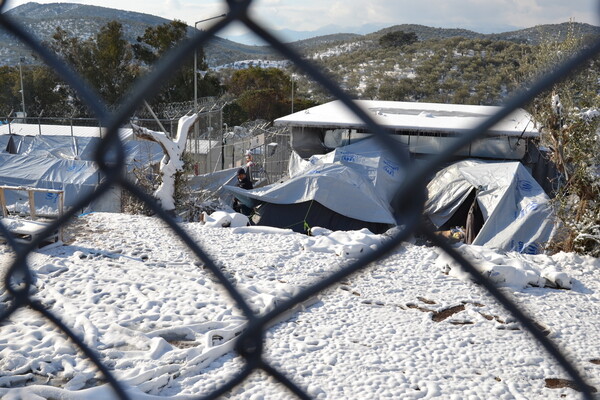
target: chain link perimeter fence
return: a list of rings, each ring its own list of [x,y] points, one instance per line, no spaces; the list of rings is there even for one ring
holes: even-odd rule
[[[419,232],[450,255],[502,304],[563,367],[585,398],[592,399],[590,390],[575,366],[569,362],[559,348],[543,334],[533,321],[489,281],[481,275],[445,241],[420,223],[425,197],[425,182],[430,173],[440,168],[451,155],[477,138],[516,109],[525,105],[536,96],[550,89],[552,85],[600,53],[600,42],[594,44],[543,76],[526,91],[515,95],[501,110],[423,165],[410,165],[410,171],[398,189],[392,205],[403,227],[387,244],[308,288],[264,315],[255,315],[248,304],[225,274],[198,244],[149,196],[129,181],[124,174],[124,149],[118,135],[118,128],[125,124],[146,98],[150,98],[178,66],[198,47],[206,44],[210,38],[235,21],[242,23],[341,101],[364,122],[382,146],[396,150],[398,162],[407,167],[407,161],[398,143],[346,94],[319,69],[304,59],[295,51],[276,38],[250,16],[249,9],[253,0],[226,0],[229,7],[228,15],[205,31],[199,32],[191,39],[182,44],[166,58],[162,59],[151,73],[139,82],[125,104],[111,112],[74,71],[21,26],[4,14],[0,14],[0,25],[30,47],[70,85],[88,105],[108,132],[96,150],[96,161],[105,178],[94,192],[80,199],[78,203],[45,230],[48,234],[68,222],[78,210],[109,191],[111,186],[119,185],[147,204],[193,252],[218,279],[248,320],[248,327],[237,339],[236,352],[246,360],[244,368],[232,379],[210,394],[207,398],[216,398],[227,393],[243,382],[256,370],[262,370],[283,384],[300,398],[310,398],[304,390],[263,358],[263,346],[266,327],[281,314],[385,256],[412,233]],[[10,299],[10,307],[0,315],[0,323],[7,324],[8,318],[21,308],[28,307],[56,325],[101,372],[113,389],[117,398],[128,399],[128,395],[107,366],[102,363],[95,350],[89,347],[53,313],[40,302],[31,298],[32,276],[26,257],[37,248],[41,241],[42,235],[27,245],[19,245],[0,223],[0,233],[5,236],[15,254],[14,261],[4,277],[4,285]],[[116,152],[119,157],[117,163],[108,163],[105,155]],[[17,287],[13,283],[13,277],[25,275],[25,283]],[[0,13],[6,7],[6,0],[0,2]]]

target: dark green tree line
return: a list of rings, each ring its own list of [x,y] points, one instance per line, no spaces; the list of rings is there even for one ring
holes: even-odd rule
[[[247,120],[264,119],[270,121],[290,113],[292,106],[292,82],[291,77],[280,69],[252,67],[248,69],[235,71],[226,83],[228,92],[236,98],[233,104],[229,105],[225,111],[226,122],[232,125],[239,124]],[[312,101],[299,97],[296,93],[297,87],[294,87],[294,110],[299,111],[316,104]]]
[[[179,20],[159,26],[147,28],[144,34],[132,45],[125,39],[123,26],[114,20],[102,27],[96,36],[86,39],[82,39],[59,27],[46,45],[70,65],[72,69],[81,75],[107,104],[112,107],[117,106],[132,88],[136,79],[149,72],[155,63],[165,54],[187,38],[187,25]],[[85,105],[81,102],[76,93],[56,76],[51,68],[38,65],[23,66],[23,76],[28,116],[38,116],[42,112],[44,116],[77,117],[91,116]],[[173,75],[158,91],[154,99],[147,99],[152,103],[164,103],[192,101],[194,94],[193,56],[190,56]],[[1,103],[0,110],[4,115],[21,109],[19,71],[18,67],[1,67],[0,74]],[[198,77],[198,97],[219,95],[222,90],[218,78],[210,73]],[[208,71],[202,49],[198,49],[198,70]]]
[[[202,71],[206,74],[198,73],[197,79],[198,83],[198,97],[217,96],[223,91],[217,77],[210,73],[206,73],[208,66],[205,60],[205,54],[202,48],[198,48],[196,53],[189,56],[173,75],[169,81],[165,83],[162,89],[153,102],[160,103],[185,102],[194,98],[194,60],[196,56],[197,71]],[[170,23],[147,28],[142,36],[137,38],[137,43],[133,45],[135,57],[141,63],[142,68],[146,71],[166,54],[187,38],[187,26],[184,22],[175,20]]]

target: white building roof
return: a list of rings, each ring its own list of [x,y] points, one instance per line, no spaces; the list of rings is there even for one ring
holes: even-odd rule
[[[0,125],[0,135],[6,135],[11,134],[23,136],[35,136],[40,135],[55,136],[65,136],[88,137],[100,137],[105,135],[107,129],[98,127],[78,126],[59,125],[35,124],[11,123],[10,126],[8,124]]]
[[[101,138],[106,135],[107,129],[103,127],[93,126],[79,126],[59,125],[35,124],[11,123],[10,126],[7,124],[0,125],[0,135],[10,135],[8,134],[23,136],[37,136],[41,134],[43,136],[63,136],[86,137],[96,137]],[[119,134],[122,140],[128,140],[133,139],[133,132],[131,128],[119,128]]]
[[[501,107],[489,106],[383,101],[355,100],[356,104],[363,108],[379,124],[392,130],[437,133],[465,133],[478,125],[502,108]],[[356,129],[364,129],[365,125],[363,121],[347,108],[341,101],[337,100],[289,115],[276,120],[274,125],[296,127],[310,127]],[[511,136],[534,137],[539,136],[539,132],[534,123],[532,116],[522,109],[518,109],[487,132],[489,136]]]

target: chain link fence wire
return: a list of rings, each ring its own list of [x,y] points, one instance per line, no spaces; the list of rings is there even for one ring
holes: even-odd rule
[[[562,65],[543,75],[527,90],[512,97],[500,111],[459,139],[444,151],[432,157],[423,165],[411,165],[397,142],[345,93],[318,68],[304,59],[294,50],[275,37],[252,18],[249,9],[254,0],[226,0],[229,10],[228,14],[208,29],[200,32],[165,56],[148,76],[139,81],[125,103],[112,112],[77,74],[23,27],[4,14],[0,14],[0,26],[18,38],[33,51],[75,90],[96,116],[101,126],[107,127],[107,134],[96,150],[95,159],[105,178],[94,192],[79,199],[76,205],[47,227],[46,233],[56,230],[74,217],[77,210],[82,209],[96,198],[107,193],[111,186],[118,185],[147,204],[187,246],[192,253],[214,274],[233,301],[243,312],[248,321],[248,329],[237,339],[236,350],[246,361],[244,368],[234,377],[207,397],[213,399],[226,394],[257,370],[261,370],[273,377],[301,399],[310,398],[305,390],[263,358],[264,333],[270,322],[288,310],[384,257],[413,233],[421,233],[450,255],[502,304],[559,363],[572,379],[584,398],[592,399],[590,389],[577,369],[551,340],[545,336],[530,318],[446,242],[421,223],[425,192],[426,177],[436,170],[458,150],[479,137],[518,107],[522,107],[589,60],[600,54],[600,41],[585,49]],[[128,180],[124,173],[124,149],[118,135],[119,127],[126,124],[145,99],[152,97],[160,87],[158,83],[167,81],[171,73],[197,48],[208,43],[211,37],[235,21],[243,24],[341,101],[362,120],[381,144],[396,151],[397,161],[410,171],[398,189],[392,204],[402,229],[385,245],[308,288],[264,315],[255,315],[243,297],[214,261],[154,199]],[[4,286],[10,298],[10,306],[0,316],[0,326],[9,323],[8,319],[20,308],[31,308],[59,328],[98,369],[119,399],[129,399],[123,387],[100,359],[95,349],[90,348],[51,311],[30,296],[32,277],[26,257],[41,244],[43,235],[26,245],[16,242],[1,223],[0,230],[14,254],[14,259],[4,278]],[[104,157],[110,152],[117,152],[118,162],[109,164]],[[17,284],[15,276],[25,276],[23,283]],[[7,0],[0,2],[0,13],[5,8]]]

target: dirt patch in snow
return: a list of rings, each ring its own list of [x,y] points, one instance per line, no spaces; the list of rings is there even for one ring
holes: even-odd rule
[[[451,317],[456,314],[465,310],[465,304],[461,304],[459,305],[444,309],[438,312],[434,312],[432,318],[433,322],[440,322],[445,320]]]
[[[552,389],[556,389],[569,388],[581,392],[580,388],[571,380],[554,378],[545,379],[546,387]],[[596,388],[592,386],[588,386],[589,391],[593,393],[597,392]]]

